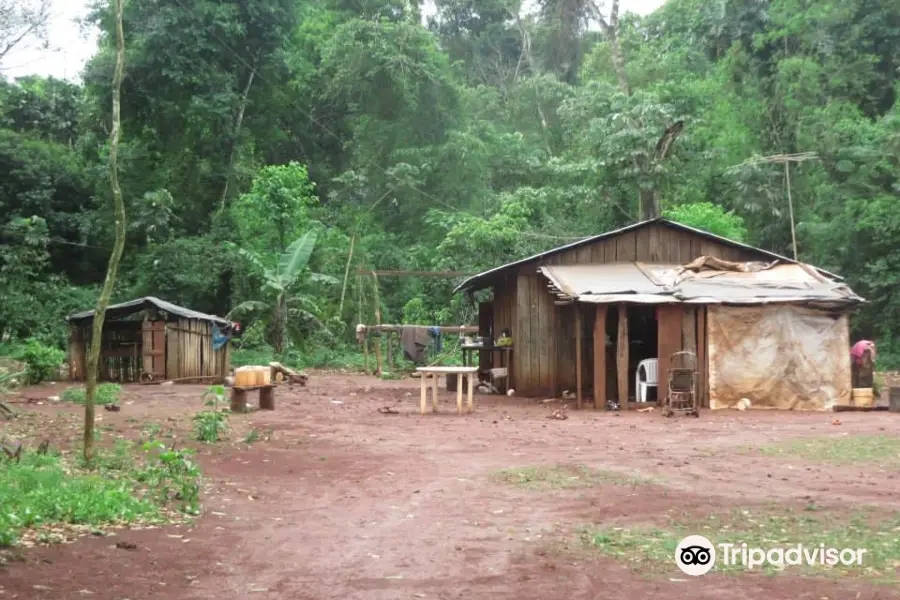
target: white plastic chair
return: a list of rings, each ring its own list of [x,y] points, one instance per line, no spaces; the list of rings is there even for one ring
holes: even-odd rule
[[[658,359],[647,359],[639,362],[636,372],[635,381],[636,402],[647,402],[647,392],[650,387],[658,388]],[[644,379],[641,378],[642,370],[644,374]]]

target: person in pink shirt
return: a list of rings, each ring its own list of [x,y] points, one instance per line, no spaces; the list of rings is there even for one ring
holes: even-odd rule
[[[868,340],[861,340],[852,346],[850,353],[852,360],[852,384],[854,388],[865,387],[872,387],[874,378],[873,376],[876,351],[875,342]]]

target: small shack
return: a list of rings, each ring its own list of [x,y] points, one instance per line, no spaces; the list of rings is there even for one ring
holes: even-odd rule
[[[837,404],[848,404],[851,394],[848,312],[863,302],[836,274],[659,217],[593,237],[489,270],[464,281],[455,291],[493,290],[493,299],[479,306],[481,334],[491,336],[508,329],[513,339],[509,384],[522,396],[557,396],[565,389],[592,400],[596,408],[604,408],[609,400],[616,400],[623,409],[636,397],[635,375],[640,361],[655,359],[658,369],[657,397],[665,397],[670,356],[685,349],[696,354],[700,407],[731,408],[747,397],[754,408],[825,410]]]
[[[99,371],[99,380],[121,383],[167,380],[176,380],[183,383],[215,383],[224,381],[230,370],[230,338],[233,324],[222,318],[187,309],[154,297],[144,297],[131,301],[109,306],[105,317]],[[91,340],[94,310],[73,314],[67,317],[70,328],[68,355],[70,378],[74,381],[84,381],[86,372],[87,352]]]

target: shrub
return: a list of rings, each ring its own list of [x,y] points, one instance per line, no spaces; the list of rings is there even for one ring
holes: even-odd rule
[[[219,441],[220,435],[228,430],[227,415],[224,413],[213,411],[203,411],[194,416],[195,432],[196,439],[204,442],[211,443]]]
[[[98,385],[95,396],[95,405],[115,404],[118,400],[121,392],[121,385],[110,383],[106,383]],[[80,404],[85,404],[86,400],[86,391],[84,387],[72,387],[66,389],[60,394],[60,398],[65,401]]]
[[[198,514],[201,474],[199,468],[192,458],[193,454],[192,450],[177,450],[173,447],[167,449],[162,442],[153,440],[144,444],[144,450],[149,453],[153,453],[145,469],[136,474],[137,479],[147,484],[154,499],[159,503],[166,504],[174,500],[180,502],[182,510],[190,514]]]
[[[30,384],[35,384],[56,378],[60,367],[66,357],[65,353],[57,348],[44,345],[36,339],[29,339],[20,349],[16,358],[26,364],[26,376]]]

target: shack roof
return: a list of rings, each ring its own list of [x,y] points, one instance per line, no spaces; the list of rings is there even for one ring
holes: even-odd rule
[[[800,264],[796,261],[784,256],[739,242],[702,230],[669,220],[663,217],[659,217],[639,222],[594,236],[587,237],[570,244],[554,248],[538,254],[499,266],[468,278],[455,288],[454,293],[464,290],[474,290],[481,289],[490,285],[496,277],[506,270],[577,248],[646,227],[652,224],[659,224],[696,235],[716,242],[745,250],[752,251],[771,260],[777,260],[785,263]],[[842,280],[840,276],[816,267],[812,267],[817,271],[836,280]]]
[[[648,264],[629,262],[595,265],[543,266],[538,269],[549,281],[554,292],[562,299],[591,303],[629,302],[644,304],[686,303],[693,304],[750,304],[795,303],[824,308],[846,308],[865,302],[845,284],[829,278],[802,264],[758,263],[746,263],[743,272],[705,266],[701,271],[675,265]],[[743,265],[720,262],[738,269]],[[703,263],[703,257],[696,262]]]
[[[106,311],[107,317],[114,319],[124,317],[152,307],[170,314],[189,319],[194,319],[212,322],[222,325],[229,325],[228,321],[220,317],[199,312],[179,306],[152,296],[148,296],[122,303],[109,306]],[[75,322],[93,321],[94,311],[90,310],[69,315],[66,321]]]

